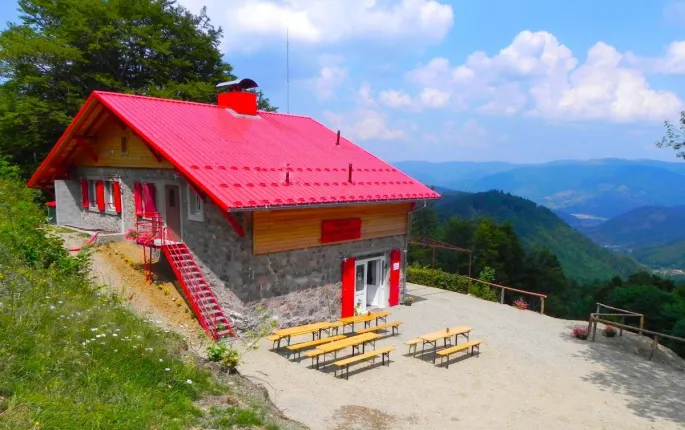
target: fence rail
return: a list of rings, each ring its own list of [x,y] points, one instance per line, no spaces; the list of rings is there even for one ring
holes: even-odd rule
[[[632,332],[636,332],[640,335],[645,334],[654,336],[651,346],[651,352],[648,360],[651,361],[656,350],[658,350],[659,342],[661,338],[669,339],[685,343],[685,339],[678,337],[648,330],[641,327],[640,328],[631,326],[626,324],[618,323],[600,318],[596,315],[608,315],[606,314],[599,314],[591,313],[588,326],[588,334],[592,331],[591,341],[595,341],[598,322],[609,325],[612,325]]]
[[[518,289],[505,286],[497,284],[491,283],[474,278],[463,276],[473,282],[476,282],[496,288],[500,288],[500,303],[504,305],[505,291],[511,291],[531,296],[537,297],[541,300],[540,314],[544,314],[545,302],[547,295]]]

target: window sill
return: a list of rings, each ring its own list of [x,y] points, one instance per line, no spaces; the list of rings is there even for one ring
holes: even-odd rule
[[[190,221],[199,222],[204,222],[204,217],[190,216],[189,214],[188,218]]]

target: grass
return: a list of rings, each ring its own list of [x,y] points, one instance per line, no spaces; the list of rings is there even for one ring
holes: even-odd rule
[[[232,428],[236,426],[264,426],[263,415],[251,410],[236,408],[215,411],[207,418],[194,402],[202,396],[226,393],[227,389],[216,382],[212,374],[196,365],[190,355],[183,356],[182,340],[178,335],[164,332],[126,310],[115,297],[102,294],[81,276],[56,269],[37,269],[12,258],[0,261],[0,346],[0,429],[40,428],[45,429],[137,429],[144,428],[183,429],[207,423],[209,418],[217,422],[211,428]]]
[[[0,309],[0,429],[149,429],[228,428],[247,425],[275,428],[266,423],[268,408],[248,402],[249,393],[233,396],[238,401],[227,408],[220,408],[212,412],[201,407],[203,399],[227,397],[230,389],[217,381],[216,376],[202,367],[185,349],[183,339],[176,334],[165,332],[127,310],[116,297],[106,294],[87,279],[89,248],[72,257],[68,254],[58,236],[59,229],[47,228],[43,211],[35,202],[39,193],[26,187],[16,169],[0,157]]]

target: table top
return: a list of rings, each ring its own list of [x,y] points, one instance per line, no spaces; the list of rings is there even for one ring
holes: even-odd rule
[[[382,336],[378,334],[374,333],[367,333],[359,335],[353,336],[337,341],[318,346],[316,349],[326,352],[330,352],[340,350],[351,346],[355,346],[361,344],[365,342],[374,340]]]
[[[350,317],[342,318],[339,321],[346,324],[351,323],[363,322],[373,320],[373,319],[387,317],[391,313],[387,311],[382,311],[380,312],[371,312],[370,315],[366,313],[359,315]]]
[[[458,326],[454,327],[450,327],[449,332],[445,329],[438,331],[425,334],[417,337],[423,340],[432,342],[441,339],[449,337],[460,334],[464,334],[472,331],[472,328],[467,326]]]
[[[335,325],[335,323],[329,322],[319,322],[300,326],[287,328],[285,329],[278,329],[273,331],[273,334],[280,336],[292,336],[294,335],[311,333],[323,329],[327,329]]]

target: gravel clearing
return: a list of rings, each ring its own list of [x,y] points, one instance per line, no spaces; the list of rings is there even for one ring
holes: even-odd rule
[[[409,292],[417,298],[413,305],[394,307],[388,321],[403,321],[398,337],[387,336],[377,343],[377,347],[393,345],[397,347],[389,367],[368,363],[351,368],[349,380],[335,379],[330,365],[319,371],[309,368],[310,361],[292,362],[270,350],[272,344],[264,339],[259,350],[250,352],[240,369],[241,373],[264,385],[274,403],[287,415],[315,429],[438,429],[457,428],[508,429],[676,429],[685,428],[685,374],[682,360],[659,350],[659,359],[649,363],[641,354],[643,342],[631,334],[609,339],[598,334],[598,342],[581,341],[570,337],[571,328],[584,322],[561,320],[447,291],[409,284]],[[425,358],[409,357],[403,341],[425,333],[456,325],[468,325],[474,328],[470,339],[484,339],[480,356],[455,355],[448,369],[432,365],[429,353]]]

